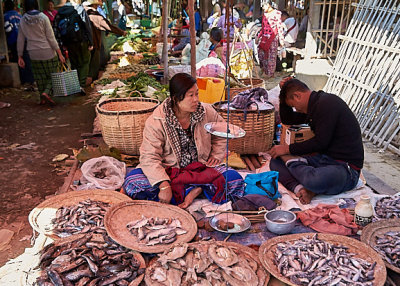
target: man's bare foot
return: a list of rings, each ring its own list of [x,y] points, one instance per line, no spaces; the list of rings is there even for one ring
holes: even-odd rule
[[[195,198],[201,194],[202,190],[200,187],[198,187],[189,192],[186,196],[183,203],[182,203],[177,206],[184,209],[187,208],[192,203]]]
[[[308,204],[310,203],[312,199],[316,194],[304,188],[303,188],[299,190],[296,195],[299,199],[300,201],[303,205]]]
[[[171,188],[168,188],[160,190],[158,196],[159,200],[161,203],[165,203],[169,204],[172,198],[172,190]]]

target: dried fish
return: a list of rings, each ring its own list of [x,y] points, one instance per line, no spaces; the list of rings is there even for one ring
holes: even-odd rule
[[[278,243],[275,253],[275,264],[280,274],[291,280],[291,282],[297,285],[306,285],[310,286],[317,285],[359,285],[372,286],[374,279],[374,270],[376,263],[372,264],[360,258],[349,252],[347,247],[334,245],[325,241],[318,239],[317,234],[310,238],[304,238],[292,242]]]
[[[129,222],[126,226],[129,231],[138,238],[139,241],[144,243],[148,246],[151,246],[159,244],[168,244],[174,242],[177,238],[177,236],[188,232],[183,228],[179,219],[159,218],[148,218],[142,215],[143,218]]]
[[[106,232],[103,221],[105,213],[110,206],[110,203],[88,199],[71,206],[62,207],[58,209],[50,227],[48,230],[52,230],[58,237],[67,237],[73,234],[86,233],[91,232],[105,234]]]
[[[376,203],[375,210],[376,216],[379,218],[400,218],[400,196],[394,196],[392,197],[386,197],[382,198]]]
[[[140,263],[130,251],[112,241],[106,234],[101,235],[99,234],[93,235],[89,234],[85,239],[79,238],[69,242],[57,244],[57,242],[45,248],[41,256],[42,260],[40,263],[42,273],[37,280],[38,285],[46,285],[46,283],[51,283],[51,285],[67,286],[74,285],[127,285],[140,275],[144,274],[144,269],[140,267]]]
[[[388,231],[388,232],[375,236],[375,244],[374,249],[379,253],[380,253],[384,260],[388,263],[396,267],[400,267],[400,231]]]
[[[234,246],[221,243],[211,242],[201,242],[203,243],[181,244],[171,248],[167,252],[160,254],[158,259],[152,264],[148,271],[146,278],[146,284],[159,286],[164,285],[174,285],[191,286],[196,285],[200,286],[213,285],[217,286],[228,285],[234,286],[255,285],[264,285],[266,278],[265,270],[249,253],[245,253],[241,250]]]

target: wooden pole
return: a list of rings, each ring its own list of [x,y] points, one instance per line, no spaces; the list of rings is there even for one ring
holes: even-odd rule
[[[191,73],[192,77],[196,78],[196,35],[195,26],[194,7],[194,0],[189,0],[188,3],[188,11],[190,26],[190,35],[191,55],[191,62],[190,60],[191,66]]]
[[[168,83],[168,37],[167,39],[168,33],[168,15],[169,17],[168,8],[168,0],[164,0],[162,14],[163,19],[162,23],[163,43],[162,57],[164,69],[163,83],[166,84]]]

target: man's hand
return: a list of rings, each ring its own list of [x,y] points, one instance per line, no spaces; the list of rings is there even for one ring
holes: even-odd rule
[[[221,161],[211,156],[208,160],[205,165],[208,167],[214,167],[219,164],[221,163]]]
[[[22,56],[19,56],[18,60],[18,64],[20,68],[25,68],[25,63]]]
[[[169,182],[167,181],[163,181],[159,186],[159,195],[158,195],[160,203],[170,203],[170,202],[172,198],[172,189]]]
[[[88,50],[91,51],[92,51],[94,47],[93,46],[93,45],[89,46],[88,45]]]
[[[284,78],[280,81],[279,85],[281,89],[284,84],[285,83],[290,80],[294,78],[293,77],[289,77],[291,76]]]
[[[288,154],[290,154],[289,147],[289,145],[284,144],[282,145],[277,145],[271,148],[267,153],[270,154],[273,159],[275,159],[280,156]]]

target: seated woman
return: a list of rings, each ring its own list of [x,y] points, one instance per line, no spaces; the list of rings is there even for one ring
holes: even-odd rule
[[[138,167],[127,174],[123,187],[126,194],[135,199],[150,200],[176,204],[183,208],[188,207],[199,194],[203,193],[210,200],[217,203],[225,203],[227,198],[233,199],[243,196],[244,184],[242,177],[235,171],[219,165],[225,157],[226,149],[226,139],[210,135],[204,128],[205,124],[211,122],[224,122],[223,118],[219,115],[211,105],[199,102],[198,89],[195,79],[186,73],[178,73],[169,81],[170,97],[157,107],[146,122],[143,134],[143,140],[140,150],[140,163]],[[227,183],[227,190],[225,193],[225,183]]]
[[[223,54],[223,46],[221,40],[222,42],[223,36],[223,32],[219,27],[215,27],[211,29],[210,34],[210,40],[212,44],[210,47],[210,50],[209,57],[216,57],[220,59],[224,64],[225,62],[225,58]]]

